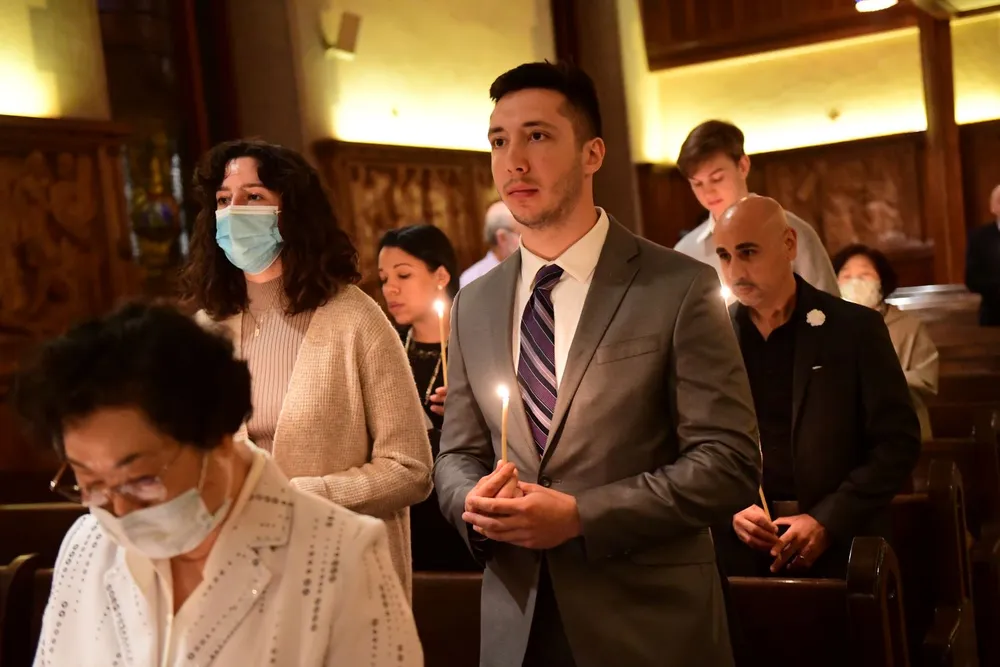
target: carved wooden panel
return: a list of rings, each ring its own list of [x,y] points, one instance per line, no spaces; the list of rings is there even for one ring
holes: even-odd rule
[[[925,247],[927,235],[922,212],[922,135],[913,134],[770,153],[753,156],[749,184],[752,191],[776,198],[785,208],[814,224],[831,254],[851,243],[863,243],[888,251]]]
[[[888,10],[868,13],[857,12],[849,0],[640,0],[645,42],[650,69],[655,70],[872,33],[915,24],[917,10],[910,3],[904,2]]]
[[[332,191],[333,203],[342,226],[351,236],[359,252],[363,286],[370,294],[377,292],[377,249],[380,238],[389,229],[422,222],[436,225],[446,233],[455,248],[460,268],[465,268],[483,256],[485,249],[482,239],[483,221],[487,207],[498,198],[493,182],[489,154],[479,152],[361,144],[324,140],[313,145],[322,175]]]
[[[133,292],[137,277],[130,261],[131,251],[119,150],[125,134],[122,128],[107,123],[23,118],[0,116],[0,402],[8,389],[11,377],[24,353],[39,340],[55,335],[76,321],[102,313],[111,307],[121,296]],[[8,468],[19,456],[10,427],[0,430],[0,469]],[[0,414],[0,426],[7,421]]]

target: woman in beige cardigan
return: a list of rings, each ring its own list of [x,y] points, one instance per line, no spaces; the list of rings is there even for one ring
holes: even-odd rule
[[[357,288],[357,252],[339,226],[316,172],[297,152],[255,140],[223,143],[206,154],[195,175],[195,184],[201,207],[192,237],[191,255],[183,276],[184,292],[208,317],[226,326],[239,356],[246,359],[252,375],[253,414],[245,424],[245,433],[257,446],[269,451],[294,487],[323,497],[352,510],[385,520],[393,561],[407,594],[412,589],[408,507],[425,499],[431,491],[431,456],[424,416],[399,337],[375,302]]]
[[[898,278],[887,258],[878,250],[856,243],[843,249],[833,258],[834,269],[837,275],[842,297],[847,300],[878,310],[882,313],[894,347],[905,375],[920,423],[922,440],[932,439],[930,417],[923,399],[937,394],[939,373],[939,353],[920,318],[885,303],[885,297],[891,294],[898,285]]]

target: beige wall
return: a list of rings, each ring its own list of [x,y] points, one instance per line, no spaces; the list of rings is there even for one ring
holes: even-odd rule
[[[82,118],[108,120],[110,113],[96,0],[0,0],[0,114],[40,117]]]
[[[487,93],[490,83],[500,73],[523,62],[555,58],[549,0],[423,0],[416,2],[393,0],[286,0],[292,37],[298,59],[296,77],[299,86],[304,143],[331,136],[345,141],[481,150],[487,150],[486,129],[492,105]],[[347,61],[325,55],[321,40],[321,29],[335,42],[343,10],[362,16],[355,59]]]

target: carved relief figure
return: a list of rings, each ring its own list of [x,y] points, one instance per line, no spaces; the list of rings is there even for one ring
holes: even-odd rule
[[[9,261],[0,265],[0,326],[28,329],[36,333],[49,333],[92,311],[97,302],[92,292],[97,289],[97,263],[90,257],[91,227],[97,211],[94,188],[93,164],[90,156],[58,155],[55,181],[45,154],[34,150],[26,157],[17,174],[11,179],[9,195],[0,196],[4,230],[0,234],[0,247]]]

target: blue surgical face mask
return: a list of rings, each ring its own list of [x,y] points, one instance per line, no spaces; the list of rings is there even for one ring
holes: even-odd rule
[[[252,275],[261,273],[270,267],[279,256],[283,241],[278,228],[278,206],[262,206],[232,205],[216,212],[217,229],[216,234],[217,243],[232,264],[248,274]]]

